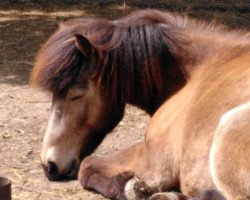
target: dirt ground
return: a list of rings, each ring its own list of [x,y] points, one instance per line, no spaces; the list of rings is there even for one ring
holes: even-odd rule
[[[10,178],[12,182],[12,196],[13,200],[21,199],[19,200],[74,199],[92,200],[105,199],[100,196],[83,190],[80,186],[77,181],[63,182],[49,182],[44,175],[39,160],[40,149],[50,110],[51,102],[50,94],[44,92],[30,87],[28,83],[30,71],[33,65],[34,58],[40,46],[57,27],[58,22],[69,18],[87,15],[84,11],[76,11],[72,12],[66,11],[45,13],[36,11],[26,11],[0,10],[0,176],[4,176]],[[125,118],[112,133],[105,140],[95,153],[95,154],[103,156],[117,151],[141,140],[145,131],[148,118],[145,113],[134,108],[128,107]]]

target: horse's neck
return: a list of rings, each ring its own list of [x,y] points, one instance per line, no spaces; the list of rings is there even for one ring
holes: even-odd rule
[[[177,44],[173,48],[175,52],[173,56],[177,62],[173,61],[168,62],[167,66],[161,66],[163,73],[161,74],[163,81],[163,95],[159,96],[155,91],[151,91],[151,96],[143,96],[142,93],[137,90],[135,94],[131,95],[132,99],[127,99],[127,102],[139,107],[147,112],[152,115],[162,104],[165,101],[181,89],[187,82],[189,78],[191,78],[194,73],[202,68],[208,68],[215,62],[224,62],[220,59],[225,59],[224,60],[233,58],[236,49],[243,49],[236,47],[245,42],[236,34],[234,35],[224,35],[223,32],[210,30],[205,31],[189,30],[191,29],[185,30],[181,29],[178,34],[178,29],[176,36],[181,38],[172,38],[177,40],[172,42]],[[144,87],[142,85],[138,87]],[[145,103],[146,100],[149,103]]]
[[[194,29],[193,31],[188,30],[183,32],[185,35],[186,39],[181,46],[182,49],[179,52],[179,56],[183,61],[183,65],[188,74],[189,77],[192,77],[192,74],[198,70],[203,67],[210,68],[212,64],[218,65],[220,63],[225,62],[231,59],[233,59],[238,55],[242,54],[244,51],[250,47],[250,42],[249,38],[245,35],[238,32],[225,32],[217,30],[216,31],[210,30],[198,31]],[[241,48],[244,46],[246,48]]]
[[[162,87],[161,89],[162,93],[160,94],[156,88],[157,81],[152,82],[155,84],[152,88],[148,90],[148,94],[145,95],[143,91],[145,86],[143,83],[143,81],[139,81],[139,84],[137,85],[135,90],[134,90],[132,95],[130,95],[130,98],[126,99],[126,102],[130,104],[134,105],[142,109],[148,113],[149,115],[153,115],[158,108],[169,98],[181,89],[186,83],[188,78],[186,74],[182,71],[180,66],[173,60],[169,60],[165,63],[166,64],[161,66],[162,73],[160,74],[162,81]],[[137,75],[137,79],[140,80],[141,78],[138,73]]]
[[[148,96],[143,95],[143,81],[135,87],[137,88],[133,94],[131,95],[129,99],[126,99],[126,102],[134,105],[144,110],[151,115],[169,98],[181,89],[186,83],[194,70],[204,62],[205,58],[208,57],[213,52],[211,43],[207,44],[203,39],[197,40],[197,37],[194,37],[195,34],[190,34],[190,32],[187,34],[180,29],[180,33],[176,33],[182,38],[171,38],[170,36],[171,43],[176,43],[176,46],[171,46],[170,49],[173,49],[173,55],[167,56],[166,55],[164,65],[160,66],[162,73],[161,72],[162,83],[162,87],[163,94],[159,95],[156,91],[154,86],[150,92],[149,90],[150,95]],[[139,80],[141,79],[140,74],[137,74]],[[202,38],[201,34],[199,37]],[[173,30],[178,31],[179,30]]]

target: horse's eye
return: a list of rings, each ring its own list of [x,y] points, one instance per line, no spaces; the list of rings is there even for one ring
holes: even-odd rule
[[[83,95],[79,95],[77,96],[71,97],[70,100],[73,101],[79,99],[83,97]]]
[[[86,90],[76,88],[72,88],[70,91],[69,89],[68,98],[71,102],[72,101],[82,98],[86,92]]]

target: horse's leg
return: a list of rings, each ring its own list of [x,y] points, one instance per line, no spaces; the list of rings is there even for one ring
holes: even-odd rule
[[[111,199],[125,199],[124,195],[124,191],[127,181],[134,177],[134,173],[140,173],[142,163],[145,162],[143,158],[145,155],[145,151],[143,143],[140,143],[126,150],[114,155],[105,158],[95,157],[91,156],[84,159],[81,164],[79,173],[78,178],[82,186],[86,189],[90,189],[102,194],[104,196]],[[136,162],[138,162],[137,167]]]
[[[200,193],[197,198],[190,198],[179,193],[175,192],[171,192],[157,193],[153,195],[148,199],[151,200],[226,200],[218,191],[214,190],[205,190],[201,192]]]
[[[133,173],[129,172],[124,172],[114,176],[110,177],[107,176],[101,173],[97,173],[90,169],[82,171],[81,175],[79,175],[79,179],[82,186],[86,189],[92,190],[101,194],[106,197],[110,199],[117,199],[121,200],[126,199],[124,195],[124,191],[125,185],[129,179],[133,177]]]
[[[221,193],[225,196],[227,200],[245,200],[250,199],[250,141],[249,133],[250,127],[250,103],[247,108],[247,105],[238,107],[227,113],[223,116],[215,135],[212,147],[210,153],[210,170],[212,178],[216,186]]]
[[[158,148],[152,148],[153,143],[148,144],[146,141],[133,146],[130,148],[117,154],[105,158],[95,157],[86,157],[81,164],[78,178],[82,186],[87,189],[93,190],[110,199],[125,199],[125,195],[128,195],[128,199],[146,199],[153,194],[151,193],[157,192],[158,187],[162,181],[162,176],[169,175],[164,183],[164,192],[168,187],[172,189],[173,185],[171,171],[168,171],[168,163],[172,164],[170,161],[168,162],[163,158],[165,148],[164,150],[158,143]],[[149,187],[141,181],[131,184],[133,181],[132,177],[141,177],[147,184],[149,183],[157,187]],[[133,189],[135,195],[130,196]],[[165,144],[161,145],[166,148]],[[137,180],[139,178],[133,178]]]
[[[191,200],[191,199],[185,196],[180,193],[174,192],[164,192],[160,193],[157,193],[152,195],[149,199],[150,200]]]
[[[198,200],[227,200],[216,190],[213,189],[209,190],[205,190],[201,192],[200,193],[197,199]]]

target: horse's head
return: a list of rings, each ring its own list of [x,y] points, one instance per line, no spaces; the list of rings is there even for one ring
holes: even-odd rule
[[[116,21],[112,21],[88,19],[77,19],[66,24],[50,38],[40,51],[37,58],[32,77],[34,83],[43,88],[52,92],[53,96],[52,110],[47,130],[44,139],[41,157],[45,172],[49,179],[70,178],[76,176],[80,159],[92,152],[107,134],[116,126],[123,116],[125,103],[129,103],[135,105],[152,115],[163,101],[184,86],[187,80],[186,70],[175,54],[184,48],[173,45],[179,41],[173,39],[176,32],[171,33],[171,17],[158,11],[142,11]],[[182,55],[188,55],[185,51]]]
[[[33,72],[33,81],[42,87],[51,91],[53,95],[52,107],[47,129],[44,137],[41,154],[41,160],[46,176],[51,180],[74,178],[77,176],[78,168],[81,159],[92,152],[100,143],[107,133],[113,129],[122,118],[124,110],[124,104],[119,104],[119,106],[111,107],[111,103],[104,91],[98,84],[99,80],[96,74],[96,66],[99,58],[95,48],[84,36],[76,35],[59,44],[59,38],[60,32],[55,34],[43,47],[38,55],[36,63]]]

